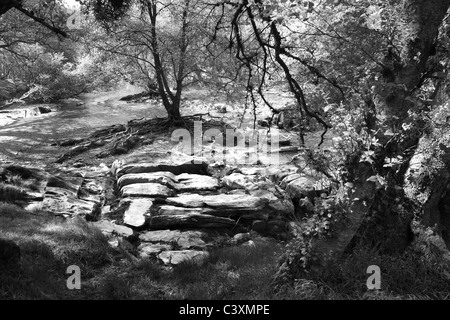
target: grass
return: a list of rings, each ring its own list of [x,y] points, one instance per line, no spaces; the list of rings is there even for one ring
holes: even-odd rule
[[[38,170],[26,168],[20,166],[14,165],[10,165],[0,170],[0,201],[8,202],[12,203],[26,199],[27,195],[27,191],[34,192],[39,191],[41,182],[43,178]]]
[[[1,201],[10,202],[12,203],[26,199],[27,194],[25,190],[21,187],[16,186],[2,183],[0,183],[0,199]]]
[[[137,265],[110,248],[106,237],[98,230],[80,218],[66,220],[50,217],[42,212],[30,213],[12,204],[0,203],[0,233],[2,238],[14,241],[21,247],[21,257],[20,267],[9,272],[0,273],[0,298],[5,299],[190,299],[270,299],[271,293],[270,279],[276,270],[278,254],[282,251],[282,246],[275,242],[258,241],[254,247],[240,247],[220,248],[212,251],[208,260],[201,266],[185,262],[172,271],[152,260],[141,260]],[[67,266],[78,265],[82,273],[82,290],[72,292],[66,288],[66,280],[70,276],[66,274]]]
[[[416,253],[409,251],[397,257],[381,255],[374,251],[361,249],[347,256],[339,263],[334,264],[333,268],[329,268],[326,273],[311,276],[310,279],[298,279],[292,284],[287,284],[278,289],[279,295],[299,300],[305,299],[310,300],[437,300],[450,299],[450,278],[445,276],[443,269],[434,262],[424,258]],[[381,272],[381,290],[368,290],[366,284],[368,277],[367,268],[372,265],[380,266]]]
[[[20,268],[6,272],[0,273],[0,298],[15,299],[57,299],[70,298],[73,292],[66,289],[66,270],[69,265],[78,265],[84,272],[84,276],[89,277],[95,274],[98,268],[111,261],[111,250],[106,239],[99,230],[91,227],[82,219],[62,220],[56,220],[52,217],[37,213],[31,214],[16,206],[10,204],[0,203],[0,233],[2,238],[14,241],[21,247],[21,259]]]
[[[241,246],[220,248],[211,252],[210,256],[201,268],[194,264],[188,262],[182,264],[175,269],[173,273],[173,280],[181,289],[181,296],[189,297],[189,299],[227,299],[225,300],[256,299],[261,300],[273,298],[274,292],[271,284],[271,280],[277,269],[277,260],[282,251],[283,247],[274,241],[257,241],[254,247]]]
[[[374,299],[378,300],[389,299],[450,299],[449,289],[450,287],[450,278],[446,276],[443,267],[438,264],[434,261],[426,259],[421,255],[411,250],[397,257],[377,254],[376,252],[367,250],[360,249],[347,257],[339,266],[336,270],[332,270],[322,281],[326,281],[330,290],[334,292],[338,292],[343,296],[355,299]],[[366,272],[369,265],[376,265],[380,267],[381,271],[381,290],[377,291],[367,291],[366,281],[369,276]]]
[[[246,300],[329,300],[356,299],[387,300],[400,299],[449,299],[448,289],[450,282],[436,265],[411,252],[399,257],[385,256],[362,250],[348,256],[325,274],[309,279],[296,279],[294,283],[275,288],[272,284],[272,279],[278,268],[278,258],[287,249],[276,240],[254,239],[255,246],[239,246],[215,248],[201,266],[187,262],[170,269],[153,260],[145,259],[137,262],[129,260],[119,252],[112,249],[104,235],[81,218],[67,219],[57,219],[42,212],[28,212],[15,205],[0,202],[0,237],[16,242],[21,247],[21,260],[18,268],[0,272],[0,299],[95,299],[122,300],[126,299],[179,300],[185,299]],[[365,272],[370,264],[380,266],[382,274],[382,291],[368,291],[365,284],[369,275]],[[66,282],[70,275],[66,274],[67,266],[76,265],[81,268],[82,290],[67,290]]]

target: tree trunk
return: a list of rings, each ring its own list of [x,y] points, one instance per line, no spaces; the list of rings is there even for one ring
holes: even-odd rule
[[[378,137],[383,146],[375,150],[376,157],[374,166],[359,162],[359,156],[349,162],[349,169],[355,179],[354,184],[356,191],[351,198],[366,200],[367,206],[362,205],[362,201],[354,201],[348,214],[350,223],[338,230],[338,236],[332,239],[317,241],[316,248],[321,256],[316,267],[320,270],[330,262],[357,247],[375,249],[384,254],[401,254],[410,245],[423,238],[428,227],[435,227],[434,246],[440,248],[443,255],[448,256],[448,251],[441,236],[445,234],[449,218],[441,209],[447,205],[440,200],[445,196],[450,180],[450,143],[450,133],[436,132],[420,138],[423,133],[420,122],[411,130],[415,133],[403,132],[402,125],[408,117],[408,111],[416,107],[408,98],[414,96],[415,90],[420,87],[423,74],[427,72],[427,63],[437,40],[438,30],[450,5],[450,0],[405,0],[401,2],[404,20],[409,29],[403,40],[404,46],[401,54],[397,56],[389,51],[384,62],[385,68],[381,73],[380,81],[374,91],[374,101],[377,113],[377,129],[381,129]],[[407,159],[412,150],[414,155],[410,161],[404,164],[399,172],[383,166],[385,158],[400,155]],[[366,180],[376,174],[385,178],[387,184],[382,188],[376,189],[375,183]],[[400,139],[396,140],[390,135],[384,135],[387,129],[393,130]]]
[[[180,107],[180,100],[174,99],[173,102],[168,104],[169,105],[164,105],[166,110],[167,111],[169,120],[174,121],[180,120],[182,117],[181,118]]]
[[[400,135],[401,140],[397,142],[389,142],[390,136],[381,136],[384,147],[377,152],[378,174],[382,173],[386,180],[387,184],[386,188],[379,190],[376,194],[354,242],[378,248],[381,252],[393,254],[401,253],[413,239],[411,226],[414,216],[429,215],[424,211],[431,211],[426,206],[437,207],[437,203],[445,189],[445,179],[441,179],[443,172],[431,178],[428,182],[433,191],[423,198],[423,202],[417,200],[416,196],[418,191],[413,187],[403,190],[408,186],[410,179],[415,180],[408,168],[410,163],[406,164],[400,172],[395,173],[393,169],[383,169],[385,157],[394,157],[399,155],[405,158],[411,149],[417,147],[422,132],[421,123],[415,123],[414,134],[403,133],[402,126],[408,118],[408,112],[417,106],[408,97],[413,97],[414,91],[420,87],[423,75],[427,72],[428,67],[427,63],[437,40],[439,28],[450,5],[450,0],[405,0],[401,2],[402,17],[409,29],[402,40],[404,44],[400,57],[388,51],[384,64],[389,69],[382,72],[382,80],[375,90],[375,102],[376,108],[379,113],[379,128],[383,130],[389,128]]]
[[[156,1],[147,1],[147,12],[148,12],[152,27],[151,33],[152,33],[151,45],[155,69],[156,79],[158,87],[158,91],[163,102],[163,104],[168,114],[168,119],[171,121],[176,121],[181,119],[180,106],[181,87],[177,89],[177,94],[175,95],[172,93],[169,82],[168,82],[162,59],[160,54],[157,35],[157,20],[158,10]]]

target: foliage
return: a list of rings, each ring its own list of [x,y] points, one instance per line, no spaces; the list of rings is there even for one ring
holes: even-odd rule
[[[71,97],[84,91],[89,79],[77,70],[77,60],[78,52],[76,43],[70,40],[57,37],[53,32],[44,26],[36,26],[27,16],[16,10],[10,10],[0,18],[0,54],[1,58],[0,67],[0,79],[7,80],[19,87],[25,87],[26,90],[18,93],[32,100],[46,101]],[[57,1],[26,1],[24,4],[31,13],[38,15],[42,19],[48,19],[55,26],[64,25],[69,15],[67,9]]]

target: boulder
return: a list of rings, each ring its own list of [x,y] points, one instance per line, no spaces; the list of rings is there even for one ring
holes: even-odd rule
[[[233,173],[224,177],[222,180],[222,184],[226,187],[230,189],[247,189],[253,185],[256,181],[257,180],[256,176],[252,175],[245,175],[241,173]]]
[[[293,202],[285,192],[279,192],[275,187],[272,191],[266,190],[255,190],[249,191],[250,195],[264,199],[268,201],[267,207],[272,211],[278,215],[283,216],[291,216],[295,213],[295,208]]]
[[[160,244],[142,243],[142,244],[138,246],[138,250],[140,258],[148,258],[154,256],[156,256],[163,251],[167,251],[172,250],[172,245],[168,244]]]
[[[287,192],[292,199],[297,200],[302,198],[307,197],[311,199],[314,199],[316,193],[315,190],[317,180],[313,178],[305,176],[302,176],[287,182],[285,191]]]
[[[232,239],[232,242],[236,244],[240,244],[250,240],[251,238],[250,233],[237,233],[239,234],[234,235]]]
[[[256,243],[252,240],[249,240],[243,243],[242,244],[243,247],[255,248],[256,247]]]
[[[159,254],[158,257],[164,264],[169,265],[178,265],[184,262],[190,262],[198,264],[202,264],[209,256],[208,252],[192,250],[185,250],[181,251],[164,251]]]

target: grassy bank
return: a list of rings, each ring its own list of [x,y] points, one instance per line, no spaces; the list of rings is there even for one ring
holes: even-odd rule
[[[326,274],[310,279],[300,279],[281,287],[274,288],[271,281],[277,270],[278,259],[285,250],[284,245],[273,240],[256,239],[254,246],[223,247],[212,250],[209,257],[201,266],[191,263],[184,263],[172,269],[150,260],[131,261],[119,251],[111,248],[106,237],[98,230],[80,218],[66,220],[48,216],[43,212],[27,212],[12,204],[0,203],[0,237],[15,241],[21,247],[21,260],[19,266],[0,272],[0,299],[154,299],[158,300],[185,299],[271,299],[421,299],[449,299],[450,283],[437,267],[418,259],[412,252],[396,258],[378,255],[372,252],[356,252],[337,265]],[[366,281],[369,276],[366,271],[368,265],[380,265],[382,273],[382,291],[367,291]],[[68,290],[66,284],[70,274],[66,274],[67,266],[76,265],[81,268],[82,290]]]

